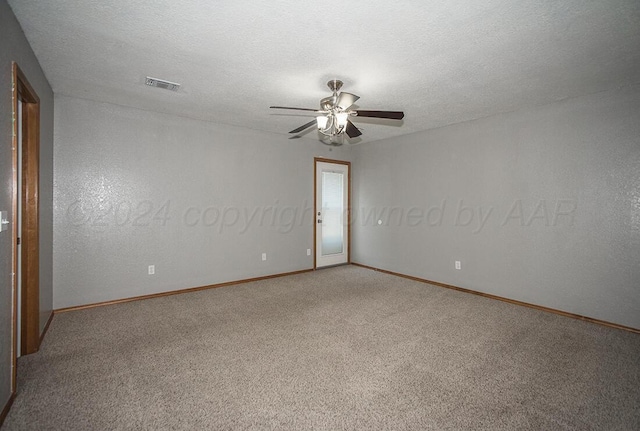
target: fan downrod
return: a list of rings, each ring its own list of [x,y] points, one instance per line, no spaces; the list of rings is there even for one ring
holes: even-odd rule
[[[331,91],[335,93],[336,92],[340,90],[343,85],[343,82],[340,80],[335,79],[327,82],[327,85]]]

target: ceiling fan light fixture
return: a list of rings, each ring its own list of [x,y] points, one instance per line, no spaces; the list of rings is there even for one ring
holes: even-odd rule
[[[403,111],[396,111],[364,110],[356,109],[355,102],[359,100],[359,96],[345,92],[338,93],[343,83],[338,80],[332,80],[327,83],[328,87],[332,90],[333,94],[320,100],[320,109],[288,107],[282,106],[272,106],[269,108],[280,109],[286,109],[302,111],[311,111],[320,115],[316,117],[308,123],[293,130],[288,133],[297,133],[310,127],[316,124],[319,132],[323,136],[319,138],[324,144],[337,146],[343,144],[345,134],[351,139],[357,138],[362,135],[359,129],[349,120],[349,116],[357,116],[401,120],[404,116]]]
[[[348,119],[349,114],[346,112],[339,112],[335,114],[336,118],[337,128],[342,129],[346,126]]]
[[[344,134],[342,133],[341,134],[335,135],[334,135],[331,140],[333,145],[338,146],[339,146],[343,145],[345,140],[344,138]]]
[[[325,130],[327,127],[328,122],[329,118],[326,116],[318,116],[317,118],[316,116],[317,125],[319,130]]]
[[[326,137],[323,141],[326,145],[335,146],[342,146],[344,143],[344,135],[342,134],[333,134],[331,135],[327,135],[328,139]]]

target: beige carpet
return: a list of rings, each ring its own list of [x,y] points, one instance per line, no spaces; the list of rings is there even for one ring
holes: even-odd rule
[[[638,335],[350,266],[246,284],[56,315],[40,351],[19,361],[19,394],[2,430],[220,429],[347,430],[360,429],[394,430],[457,429],[640,430],[640,339]]]

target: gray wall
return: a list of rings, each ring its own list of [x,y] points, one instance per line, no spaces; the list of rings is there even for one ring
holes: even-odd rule
[[[640,85],[564,101],[356,147],[353,152],[354,205],[360,214],[354,228],[353,261],[384,269],[640,328]],[[462,270],[454,270],[454,260],[461,260]]]
[[[52,310],[52,188],[53,169],[53,93],[17,21],[5,0],[0,0],[0,184],[0,210],[7,210],[11,219],[12,187],[12,61],[16,61],[40,98],[41,104],[40,157],[40,182],[39,186],[40,204],[40,325],[42,330]],[[0,409],[9,398],[11,370],[11,311],[12,297],[11,293],[12,251],[11,231],[0,232]]]
[[[60,308],[312,268],[313,260],[305,251],[313,248],[313,157],[320,156],[345,160],[350,154],[349,150],[332,148],[310,140],[290,140],[287,136],[271,134],[75,98],[55,95],[54,306]],[[155,265],[155,275],[147,275],[148,265]],[[260,260],[263,252],[267,252],[267,261]]]

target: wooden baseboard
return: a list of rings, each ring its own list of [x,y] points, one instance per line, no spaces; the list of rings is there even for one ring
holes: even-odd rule
[[[68,307],[54,310],[54,314],[87,309],[123,303],[168,296],[179,294],[188,293],[211,289],[263,280],[304,273],[313,271],[315,269],[307,269],[290,272],[275,274],[247,279],[243,279],[234,281],[226,282],[198,287],[177,290],[133,297],[95,303],[77,306]]]
[[[48,330],[54,316],[54,311],[51,311],[48,318],[46,323],[41,334],[40,335],[39,345],[41,344]]]
[[[443,283],[421,278],[386,270],[357,263],[352,263],[352,265],[408,279],[433,285],[476,295],[491,299],[497,300],[542,311],[548,312],[592,323],[640,334],[640,329],[626,326],[598,319],[588,317],[547,307],[524,302],[503,297]]]
[[[15,393],[12,393],[9,399],[2,410],[0,414],[0,428],[3,424],[5,419],[9,412],[15,398]]]

